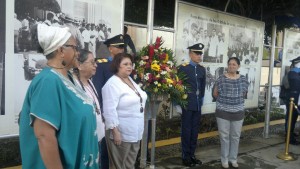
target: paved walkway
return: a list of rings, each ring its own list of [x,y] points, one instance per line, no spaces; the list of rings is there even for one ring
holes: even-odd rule
[[[282,134],[277,134],[275,135],[270,135],[270,138],[266,139],[259,137],[255,137],[251,139],[241,139],[238,160],[239,165],[239,169],[295,169],[300,167],[300,158],[299,160],[300,152],[300,145],[296,146],[290,144],[289,152],[293,153],[296,161],[285,161],[277,158],[276,155],[282,152],[285,152],[285,147],[284,138]],[[192,169],[218,169],[222,168],[220,161],[220,144],[203,147],[197,147],[196,157],[200,159],[205,163],[201,166],[190,167]],[[156,169],[176,169],[189,168],[183,166],[181,161],[180,154],[178,154],[171,157],[161,159],[156,162]]]
[[[259,130],[253,133],[260,133],[256,136],[247,136],[243,137],[243,132],[241,140],[238,159],[239,169],[296,169],[300,168],[300,145],[295,146],[290,144],[289,152],[293,154],[296,160],[292,161],[285,161],[277,158],[276,155],[285,152],[284,132],[283,125],[279,126],[275,129],[277,134],[271,134],[269,139],[265,139],[260,136],[262,132]],[[196,156],[205,163],[201,166],[190,167],[192,169],[221,169],[220,156],[220,146],[217,140],[207,146],[200,145],[197,149]],[[189,168],[183,166],[178,148],[174,148],[174,154],[170,155],[165,155],[160,159],[156,161],[155,166],[156,169],[184,169]],[[15,166],[17,167],[6,168],[9,169],[21,169],[21,166]],[[148,169],[151,167],[147,167]]]

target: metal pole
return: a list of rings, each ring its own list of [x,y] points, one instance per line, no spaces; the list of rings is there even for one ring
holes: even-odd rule
[[[272,42],[271,55],[269,61],[269,70],[268,85],[267,96],[267,100],[265,116],[265,123],[263,137],[265,138],[269,138],[269,131],[270,119],[270,115],[272,95],[272,85],[273,75],[274,61],[275,49],[276,31],[276,25],[274,24],[272,28]]]
[[[153,108],[151,104],[149,102],[150,98],[148,98],[145,111],[144,122],[144,131],[142,140],[141,145],[141,151],[140,168],[144,168],[147,166],[146,164],[148,144],[148,126],[150,118],[152,119]],[[152,43],[153,35],[153,27],[154,9],[154,0],[148,0],[148,4],[147,25],[147,44],[151,44]],[[155,146],[153,147],[152,146],[151,150],[154,148],[155,150]],[[155,129],[154,131],[154,139],[155,137]],[[153,125],[153,120],[152,121],[152,127]],[[151,152],[151,157],[152,157],[152,151]],[[154,121],[156,124],[156,119]],[[153,132],[152,130],[152,134],[153,136]],[[151,158],[151,162],[152,162],[152,158]]]
[[[153,35],[153,29],[154,13],[154,1],[156,0],[148,0],[148,7],[147,22],[147,44],[151,44],[152,43]]]
[[[120,31],[121,29],[121,34],[123,34],[124,30],[124,23],[125,9],[125,0],[122,0],[121,6],[122,8],[123,13],[122,11],[121,14],[121,28]]]
[[[283,153],[278,154],[277,157],[278,158],[286,161],[290,161],[295,160],[294,156],[290,153],[289,152],[289,147],[291,127],[292,116],[294,108],[294,98],[290,98],[289,112],[286,113],[289,113],[288,124],[288,128],[286,141],[285,152]]]
[[[145,109],[144,120],[144,128],[143,137],[141,143],[141,155],[140,164],[140,168],[146,168],[147,165],[146,164],[148,144],[148,133],[149,119],[151,118],[151,114],[149,99],[148,99],[146,103]]]
[[[176,53],[176,41],[177,31],[178,17],[178,1],[180,0],[175,0],[175,5],[174,20],[174,27],[173,42],[173,52]]]

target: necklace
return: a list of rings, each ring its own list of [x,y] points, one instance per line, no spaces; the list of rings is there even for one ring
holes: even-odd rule
[[[88,85],[86,85],[82,88],[85,90],[86,88],[86,92],[90,94],[92,97],[95,110],[98,115],[100,114],[100,110],[97,104],[95,103],[98,102],[97,95],[94,91],[93,87],[88,83]]]
[[[66,66],[62,67],[57,67],[49,65],[49,63],[47,63],[47,67],[48,66],[52,68],[59,69],[64,69],[65,67]]]
[[[141,105],[140,109],[140,113],[143,113],[144,112],[143,103],[142,105],[143,101],[143,100],[140,94],[133,84],[132,83],[132,88],[128,83],[127,84],[123,78],[117,75],[121,80],[122,82],[126,84],[129,88],[133,90],[140,99],[140,107]],[[129,80],[131,83],[130,79]]]

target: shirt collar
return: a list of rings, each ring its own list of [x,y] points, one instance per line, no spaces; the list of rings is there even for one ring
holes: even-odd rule
[[[113,59],[110,55],[107,59],[110,61],[114,60]]]
[[[195,62],[194,63],[191,59],[189,63],[190,64],[193,66],[197,66],[199,64]]]

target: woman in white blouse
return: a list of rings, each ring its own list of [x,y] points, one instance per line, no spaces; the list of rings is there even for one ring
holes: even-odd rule
[[[138,153],[140,141],[142,138],[144,126],[144,109],[147,95],[132,79],[129,75],[131,74],[133,68],[131,55],[123,53],[120,53],[115,56],[112,62],[111,67],[114,74],[106,83],[102,89],[103,105],[103,114],[105,119],[106,133],[106,137],[110,162],[110,169],[130,169],[134,168],[134,164]]]

